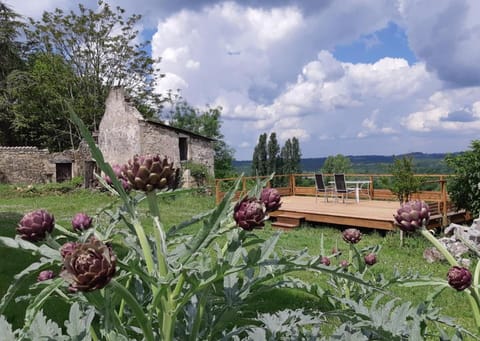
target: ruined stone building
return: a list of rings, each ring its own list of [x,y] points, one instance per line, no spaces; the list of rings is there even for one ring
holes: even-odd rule
[[[145,119],[135,107],[126,99],[123,89],[117,88],[111,90],[106,102],[106,109],[99,126],[98,137],[98,146],[104,155],[104,159],[112,165],[125,163],[135,155],[158,154],[163,157],[167,157],[177,167],[181,168],[185,161],[189,161],[205,165],[211,175],[214,176],[214,152],[213,139],[152,120]],[[35,147],[0,147],[0,183],[20,183],[27,184],[64,181],[76,176],[84,176],[85,184],[87,188],[92,181],[95,164],[86,143],[82,142],[77,150],[69,150],[59,153],[50,153],[45,149],[41,150]],[[188,169],[183,171],[183,184],[188,187],[194,182],[189,175]]]
[[[213,139],[181,129],[164,124],[154,120],[145,119],[140,113],[125,97],[124,91],[118,87],[111,90],[106,102],[106,109],[99,126],[98,137],[98,145],[104,156],[105,160],[111,164],[124,164],[135,155],[157,154],[167,157],[177,167],[181,167],[183,162],[189,161],[205,165],[211,175],[214,175],[214,152]],[[188,183],[192,180],[184,173],[184,182]]]

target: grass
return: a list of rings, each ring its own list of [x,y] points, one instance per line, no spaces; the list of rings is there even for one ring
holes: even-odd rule
[[[93,215],[105,206],[114,203],[115,199],[106,193],[81,190],[60,194],[56,191],[45,194],[20,190],[7,186],[0,186],[0,236],[14,236],[17,223],[25,213],[39,208],[43,208],[54,214],[57,223],[69,228],[71,219],[76,212],[83,212]],[[398,233],[382,234],[372,230],[362,230],[364,236],[358,246],[362,248],[377,245],[381,245],[378,261],[370,270],[375,274],[383,274],[388,278],[396,268],[402,273],[412,271],[445,279],[449,266],[446,262],[428,264],[422,255],[425,248],[431,246],[420,236],[406,237],[404,246],[400,247]],[[347,251],[347,246],[342,240],[339,227],[314,225],[306,224],[299,228],[281,235],[278,245],[278,251],[307,249],[311,255],[321,254],[320,239],[324,240],[325,253],[329,254],[334,246]],[[194,215],[214,207],[214,197],[191,193],[182,193],[160,200],[160,204],[163,224],[168,228],[190,218]],[[453,290],[448,289],[443,291],[435,302],[442,310],[443,314],[454,317],[459,324],[470,330],[475,330],[474,323],[466,296]],[[0,277],[0,296],[1,298],[15,274],[32,262],[34,258],[28,254],[0,247],[1,266]],[[322,303],[313,301],[310,298],[293,291],[287,294],[273,293],[263,297],[256,302],[257,309],[263,311],[273,311],[279,308],[290,308],[311,307]],[[418,304],[422,303],[427,295],[433,291],[431,287],[410,288],[395,286],[391,288],[392,296]],[[16,325],[22,324],[24,306],[21,302],[10,305],[6,313],[10,321]],[[325,279],[317,274],[303,272],[295,274],[301,279],[327,287]],[[59,322],[66,312],[67,307],[57,302],[51,302],[45,309],[57,311],[53,319]],[[268,238],[274,231],[268,222],[264,230],[256,230],[259,237]],[[29,283],[23,283],[21,293],[28,294]],[[139,209],[146,210],[145,205],[141,205]]]

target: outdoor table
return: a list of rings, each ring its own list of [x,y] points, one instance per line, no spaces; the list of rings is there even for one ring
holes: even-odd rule
[[[355,198],[357,203],[359,203],[360,199],[360,189],[363,185],[368,184],[372,181],[368,180],[346,180],[345,183],[347,185],[355,185]],[[328,182],[333,184],[336,182],[332,181],[330,181]]]
[[[360,199],[359,193],[362,186],[366,184],[370,184],[370,181],[368,180],[346,180],[345,182],[348,186],[348,184],[355,185],[355,192],[356,202],[359,203]]]

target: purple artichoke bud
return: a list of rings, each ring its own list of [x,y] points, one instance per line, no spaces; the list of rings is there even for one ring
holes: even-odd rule
[[[76,242],[68,242],[63,244],[60,250],[60,253],[63,259],[64,258],[75,250],[78,245]]]
[[[116,177],[120,179],[123,178],[122,171],[122,166],[117,164],[114,164],[112,167],[112,169]]]
[[[178,187],[180,179],[179,169],[173,167],[173,163],[168,163],[167,157],[162,160],[159,155],[153,156],[136,156],[125,165],[122,169],[122,173],[130,183],[133,189],[148,192],[157,189],[174,189]]]
[[[349,229],[344,230],[342,234],[343,238],[344,241],[348,243],[355,244],[359,242],[361,240],[362,236],[361,232],[357,229],[353,228],[349,228]]]
[[[254,228],[263,227],[266,214],[264,205],[258,200],[254,198],[248,198],[246,197],[236,204],[234,208],[234,220],[236,221],[237,225],[246,230],[249,231],[253,230]]]
[[[41,271],[38,276],[37,279],[38,282],[45,281],[53,278],[54,276],[54,272],[50,270],[43,270],[45,271]]]
[[[267,212],[271,212],[277,210],[281,207],[281,197],[277,189],[271,188],[264,188],[261,194],[260,199],[263,203],[265,205],[266,209]]]
[[[376,255],[373,253],[368,253],[370,254],[365,255],[364,259],[365,263],[366,264],[371,266],[374,265],[377,261]]]
[[[454,266],[449,269],[447,276],[449,285],[455,289],[459,291],[464,290],[470,286],[472,282],[472,276],[470,272],[467,268],[456,266]]]
[[[77,213],[72,220],[72,226],[74,230],[78,231],[82,231],[87,229],[91,227],[93,219],[86,214],[84,213]]]
[[[332,263],[331,262],[329,258],[325,256],[323,256],[321,260],[321,264],[328,266]]]
[[[84,291],[91,291],[105,287],[115,275],[116,267],[116,257],[111,248],[111,247],[92,236],[87,242],[78,244],[76,248],[71,253],[66,255],[64,259],[63,269],[61,275],[66,281],[70,283],[69,289],[71,292]]]
[[[348,268],[349,264],[348,260],[341,260],[340,262],[340,266],[343,268]]]
[[[404,204],[399,208],[394,216],[394,222],[402,231],[407,232],[413,232],[422,226],[427,226],[429,221],[430,215],[429,208],[428,204],[423,201],[417,200],[414,201],[410,201]]]
[[[22,239],[27,240],[33,242],[39,241],[45,239],[47,233],[51,233],[53,229],[55,224],[54,220],[54,216],[50,214],[45,210],[40,209],[26,214],[21,220],[17,228],[17,232]]]

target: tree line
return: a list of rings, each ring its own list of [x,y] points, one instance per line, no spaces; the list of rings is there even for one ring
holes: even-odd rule
[[[221,107],[202,110],[193,107],[179,95],[155,93],[156,82],[163,77],[158,66],[161,59],[153,59],[147,51],[148,41],[141,41],[137,28],[142,15],[127,15],[121,7],[113,7],[101,0],[94,11],[79,3],[78,10],[66,12],[58,8],[51,12],[44,12],[41,19],[24,18],[10,9],[5,3],[0,2],[0,146],[35,146],[55,151],[76,148],[82,137],[69,117],[67,106],[71,106],[91,131],[96,131],[105,109],[105,100],[111,88],[120,86],[124,88],[135,106],[145,118],[153,118],[215,139],[215,169],[222,177],[232,172],[233,150],[224,143],[221,131]]]
[[[301,171],[300,163],[301,159],[301,153],[299,141],[296,137],[290,138],[286,140],[284,146],[280,148],[275,132],[272,132],[268,138],[267,133],[261,134],[255,147],[252,159],[252,175],[264,176],[274,173],[278,175],[287,174],[300,173]]]

